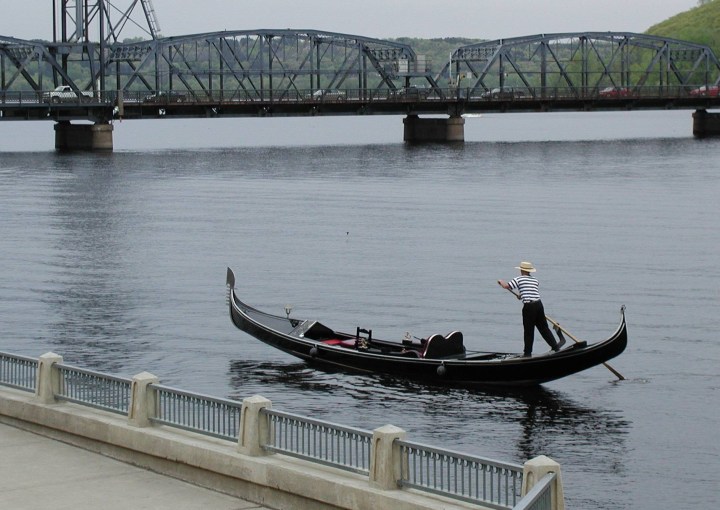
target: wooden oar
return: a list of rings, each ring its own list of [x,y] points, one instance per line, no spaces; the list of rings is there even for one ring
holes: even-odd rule
[[[569,332],[565,329],[556,321],[546,315],[546,319],[555,327],[559,330],[563,332],[569,337],[576,343],[580,343],[580,341],[576,338]],[[616,376],[620,380],[625,380],[624,376],[621,374],[607,363],[603,362],[602,364]]]
[[[546,315],[545,318],[556,328],[560,331],[565,333],[569,337],[576,343],[582,343],[577,338],[565,329],[556,321]],[[624,376],[621,374],[607,363],[603,362],[602,364],[616,376],[620,380],[625,380]],[[519,300],[521,299],[520,295],[516,293],[511,289],[506,289],[511,293]]]

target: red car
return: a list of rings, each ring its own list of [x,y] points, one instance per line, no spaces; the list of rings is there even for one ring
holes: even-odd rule
[[[718,97],[720,91],[720,87],[716,85],[717,86],[709,86],[711,87],[704,86],[694,89],[690,91],[690,95],[696,97]]]
[[[621,87],[609,87],[602,89],[599,93],[599,97],[606,98],[611,98],[626,97],[631,95],[631,90],[627,88]]]

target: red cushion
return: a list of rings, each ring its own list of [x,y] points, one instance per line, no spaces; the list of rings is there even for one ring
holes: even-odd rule
[[[355,341],[353,340],[339,339],[328,339],[330,340],[325,340],[321,343],[323,343],[327,345],[339,345],[343,347],[354,348],[355,346]]]

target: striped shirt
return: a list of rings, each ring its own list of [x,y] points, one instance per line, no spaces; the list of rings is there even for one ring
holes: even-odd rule
[[[538,280],[532,276],[528,275],[520,275],[508,281],[510,288],[519,292],[521,299],[523,303],[528,303],[536,301],[540,299],[539,286]]]

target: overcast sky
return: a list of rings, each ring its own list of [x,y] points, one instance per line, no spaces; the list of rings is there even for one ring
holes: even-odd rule
[[[546,33],[595,31],[642,32],[660,21],[696,6],[697,0],[370,0],[357,1],[335,0],[152,0],[163,36],[182,35],[223,30],[244,30],[281,28],[312,29],[381,38],[408,37],[434,38],[455,36],[485,39],[490,39]],[[52,0],[1,0],[0,35],[28,39],[35,38],[52,39]],[[112,0],[112,4],[125,11],[133,0]],[[128,28],[120,38],[137,35]],[[143,14],[139,5],[136,12]]]

